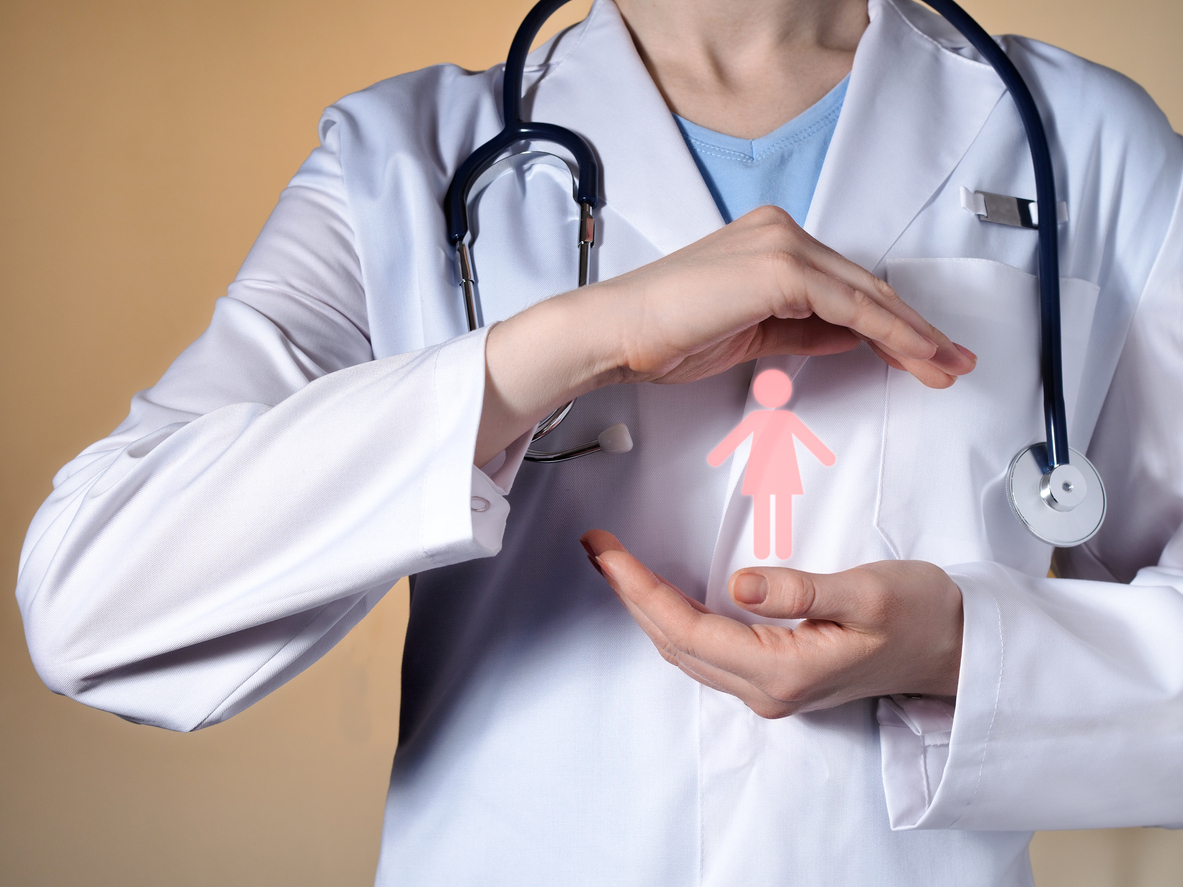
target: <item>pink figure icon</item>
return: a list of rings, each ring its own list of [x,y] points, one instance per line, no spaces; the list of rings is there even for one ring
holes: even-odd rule
[[[771,524],[774,507],[776,522],[776,556],[781,559],[788,559],[792,552],[792,496],[803,493],[794,440],[798,438],[825,466],[832,466],[837,458],[795,414],[788,410],[779,410],[791,399],[792,383],[787,374],[771,368],[761,373],[754,381],[753,392],[758,403],[767,408],[749,413],[706,458],[712,468],[721,465],[749,435],[754,436],[741,492],[754,498],[754,554],[757,559],[769,558],[771,545]]]

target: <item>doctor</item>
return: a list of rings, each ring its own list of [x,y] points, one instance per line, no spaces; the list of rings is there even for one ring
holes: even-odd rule
[[[1183,412],[1172,407],[1183,387],[1183,224],[1178,219],[1183,147],[1145,93],[1120,76],[1030,40],[1003,41],[1041,103],[1068,218],[1061,230],[1069,436],[1106,477],[1111,517],[1089,545],[1054,555],[1011,516],[1003,490],[1010,456],[1042,435],[1034,232],[986,223],[961,205],[960,188],[1034,197],[1031,167],[1018,118],[995,73],[941,19],[909,0],[596,1],[588,18],[536,52],[526,82],[529,116],[575,129],[592,145],[604,168],[591,286],[572,293],[577,212],[564,179],[542,164],[489,185],[473,221],[485,329],[468,334],[439,203],[459,162],[499,129],[499,69],[476,75],[445,65],[385,81],[326,110],[320,145],[290,183],[207,330],[133,406],[127,421],[64,468],[26,537],[17,589],[34,663],[50,688],[139,722],[188,731],[226,719],[300,672],[342,637],[401,575],[414,574],[400,732],[382,838],[379,884],[1030,884],[1030,830],[1183,823]],[[794,378],[793,411],[839,455],[833,470],[805,463],[790,562],[752,562],[751,507],[739,491],[743,454],[729,470],[708,468],[705,455],[748,410],[753,361]],[[845,92],[801,227],[775,207],[732,214],[716,180],[711,191],[684,135],[758,140],[836,95]],[[535,422],[575,394],[581,397],[553,443],[573,445],[622,420],[633,430],[634,450],[548,466],[521,462]]]

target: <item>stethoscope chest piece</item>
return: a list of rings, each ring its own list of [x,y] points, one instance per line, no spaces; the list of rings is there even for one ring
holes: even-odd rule
[[[1031,533],[1046,543],[1059,547],[1072,547],[1083,543],[1095,535],[1103,522],[1106,511],[1106,497],[1104,487],[1098,472],[1086,458],[1074,449],[1069,450],[1071,462],[1047,470],[1046,444],[1040,443],[1028,447],[1017,454],[1010,464],[1007,476],[1007,493],[1010,506],[1018,518]]]

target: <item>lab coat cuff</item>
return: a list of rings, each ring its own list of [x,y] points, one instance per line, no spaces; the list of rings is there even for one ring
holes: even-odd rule
[[[962,593],[964,621],[961,663],[955,702],[897,697],[881,700],[878,711],[884,784],[891,827],[898,830],[917,829],[969,828],[962,820],[971,809],[983,775],[988,744],[997,713],[1002,687],[1003,639],[1000,607],[989,587],[981,578],[958,574],[955,567],[947,571]]]
[[[535,429],[531,428],[494,457],[479,470],[491,481],[502,495],[508,495],[531,442]]]
[[[507,496],[532,439],[534,429],[530,429],[483,467],[473,470],[471,513],[473,536],[480,545],[492,554],[500,550],[509,510],[505,497]]]
[[[484,397],[486,328],[481,328],[437,347],[435,372],[435,400],[434,457],[427,467],[423,486],[421,546],[434,565],[441,566],[473,558],[495,555],[500,551],[509,506],[505,499],[507,490],[485,472],[472,465]],[[512,482],[512,473],[507,476],[503,471],[495,474],[506,483]]]
[[[942,779],[947,760],[955,706],[950,698],[893,696],[881,698],[878,703],[877,718],[880,728],[881,761],[884,789],[893,828],[905,828],[915,825],[926,812]]]

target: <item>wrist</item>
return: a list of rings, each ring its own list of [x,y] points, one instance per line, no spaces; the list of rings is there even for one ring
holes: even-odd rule
[[[508,400],[523,414],[540,418],[565,402],[599,388],[621,381],[623,354],[620,342],[616,295],[610,286],[595,285],[550,298],[496,325],[490,332],[486,352],[487,367]]]
[[[928,691],[928,695],[955,697],[958,688],[963,646],[964,618],[961,590],[952,579],[942,570],[945,580],[944,597],[943,604],[939,611],[945,613],[944,620],[946,628],[943,634],[943,641],[938,647],[937,665],[935,686]]]
[[[549,299],[491,327],[487,333],[485,396],[474,462],[481,465],[559,406],[593,390],[622,380],[617,294],[608,287],[597,285]]]

